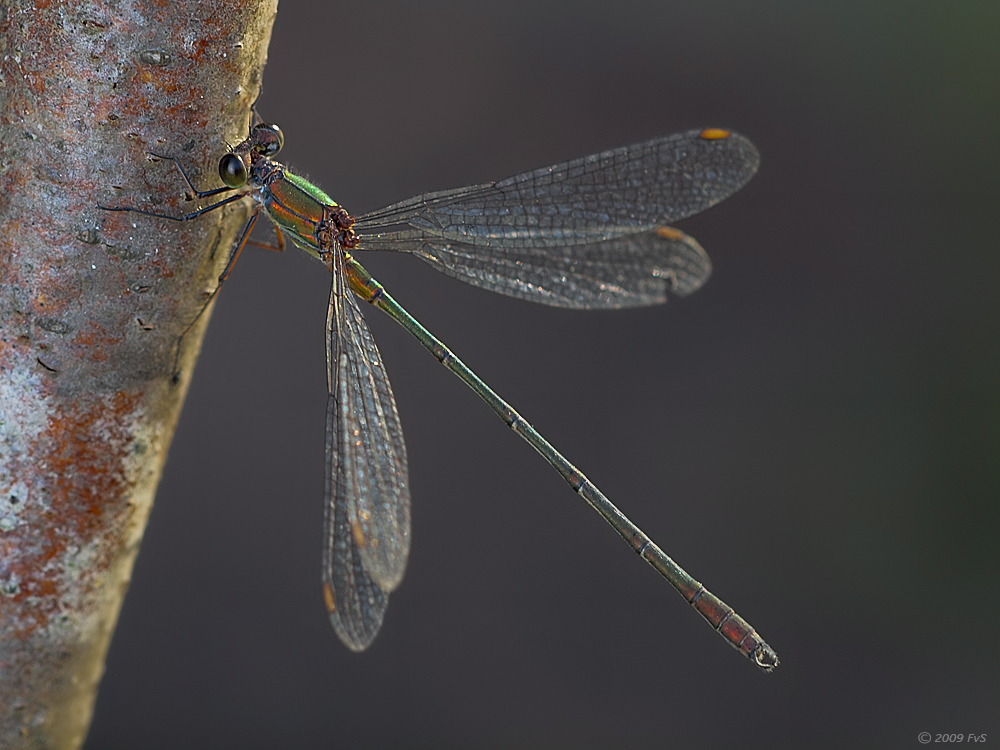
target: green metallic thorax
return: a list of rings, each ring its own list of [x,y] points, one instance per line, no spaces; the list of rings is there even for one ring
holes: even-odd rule
[[[316,235],[317,230],[329,207],[338,207],[337,203],[318,187],[301,177],[282,168],[278,176],[267,185],[260,188],[260,200],[263,207],[278,229],[289,237],[294,244],[305,250],[315,257],[319,258],[319,242]]]
[[[292,173],[285,168],[282,176],[315,200],[326,205],[335,206],[339,205],[328,195],[317,186],[302,177]]]

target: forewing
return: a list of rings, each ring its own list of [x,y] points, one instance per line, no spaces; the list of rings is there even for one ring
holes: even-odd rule
[[[378,632],[389,594],[402,581],[409,549],[410,533],[410,503],[405,448],[395,404],[381,358],[353,295],[346,289],[341,258],[337,258],[328,318],[329,399],[327,413],[327,455],[328,461],[325,578],[330,587],[326,597],[335,629],[343,641],[354,650],[364,650]]]
[[[547,248],[508,249],[446,240],[418,231],[391,233],[366,237],[362,248],[411,252],[441,272],[470,284],[510,296],[553,306],[583,309],[636,307],[667,302],[667,291],[682,296],[697,290],[711,275],[711,264],[706,253],[693,238],[671,227],[654,230],[598,242]]]
[[[749,140],[735,133],[719,138],[720,131],[694,130],[608,151],[517,175],[499,182],[421,195],[359,217],[353,228],[362,235],[404,224],[430,235],[474,245],[518,249],[587,244],[666,225],[706,209],[740,189],[755,174],[760,154]]]

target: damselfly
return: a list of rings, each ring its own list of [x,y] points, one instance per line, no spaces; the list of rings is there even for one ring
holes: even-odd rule
[[[585,500],[733,646],[767,672],[778,664],[777,655],[739,615],[680,568],[528,423],[386,292],[356,260],[356,252],[375,250],[410,252],[445,274],[495,292],[550,305],[582,309],[629,307],[665,303],[668,291],[683,296],[699,288],[711,273],[710,260],[695,239],[667,225],[702,211],[739,190],[755,174],[760,156],[748,139],[721,129],[694,130],[600,153],[490,183],[420,195],[364,215],[353,217],[320,189],[272,159],[284,143],[278,126],[259,122],[246,139],[221,158],[219,168],[224,187],[199,192],[177,159],[169,156],[199,199],[232,193],[218,202],[178,217],[127,207],[107,208],[177,221],[191,220],[235,201],[253,198],[252,211],[209,302],[224,282],[262,211],[272,222],[282,249],[285,237],[324,263],[333,277],[327,320],[328,397],[326,431],[327,459],[323,596],[334,628],[343,643],[356,652],[368,648],[381,626],[389,595],[401,582],[410,548],[410,503],[406,450],[392,391],[378,351],[354,296],[385,311],[491,406],[504,422],[542,455]]]

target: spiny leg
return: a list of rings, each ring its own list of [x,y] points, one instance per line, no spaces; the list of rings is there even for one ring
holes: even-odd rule
[[[224,270],[218,278],[215,288],[211,291],[202,307],[194,318],[178,337],[172,371],[172,381],[176,384],[179,380],[179,361],[183,339],[189,333],[218,293],[225,282],[248,240],[251,232],[259,217],[259,206],[253,211],[243,229],[242,233],[234,244]],[[283,250],[284,242],[283,237],[279,233],[279,243]]]
[[[227,263],[214,288],[197,314],[191,322],[178,337],[172,371],[172,382],[179,382],[179,361],[183,340],[193,327],[218,293],[231,271],[243,248],[248,242],[250,234],[259,216],[259,208],[255,208],[234,245]],[[163,214],[126,206],[110,207],[97,204],[103,210],[132,213],[175,221],[190,221],[227,204],[249,197],[245,193],[238,193],[206,207],[184,215],[178,216]],[[154,154],[158,158],[169,159],[176,165],[190,188],[199,198],[211,196],[234,189],[229,186],[210,191],[199,191],[193,184],[177,158]],[[270,250],[283,251],[285,246],[284,236],[276,228],[278,243],[277,247],[261,243],[249,242]]]
[[[250,239],[247,240],[247,244],[274,252],[284,252],[286,245],[284,235],[277,225],[272,223],[272,226],[276,235],[277,245],[273,245],[269,243],[260,242]]]
[[[121,206],[111,207],[98,204],[98,208],[109,211],[122,212],[129,212],[147,216],[181,222],[195,219],[210,211],[215,210],[225,205],[247,197],[247,193],[241,193],[228,197],[216,203],[188,214],[177,216],[152,212],[133,207],[125,206]],[[208,195],[232,189],[227,187],[216,191],[209,191]]]
[[[171,156],[163,155],[153,152],[147,152],[151,155],[159,159],[172,161],[182,175],[189,188],[199,199],[212,196],[232,190],[233,188],[226,186],[207,191],[199,191],[195,186],[189,177],[178,158]]]
[[[175,216],[147,211],[133,207],[109,207],[98,204],[98,207],[104,210],[124,212],[131,212],[149,216],[177,221],[186,221],[191,220],[229,203],[244,197],[245,193],[240,193],[201,209],[181,216]],[[180,161],[175,157],[160,154],[153,152],[147,152],[153,157],[164,160],[170,160],[180,172],[191,191],[200,199],[217,195],[234,190],[234,188],[226,186],[206,191],[201,191],[194,185]]]
[[[263,121],[256,109],[257,104],[262,94],[262,87],[258,92],[258,94],[251,106],[250,109],[249,123],[248,130],[252,131],[254,125]]]

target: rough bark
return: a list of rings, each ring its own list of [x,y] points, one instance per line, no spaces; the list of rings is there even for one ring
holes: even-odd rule
[[[107,650],[206,323],[207,313],[183,342],[180,383],[171,380],[175,343],[205,300],[246,211],[237,205],[182,224],[132,214],[101,211],[97,205],[133,205],[179,215],[197,206],[173,163],[148,157],[150,151],[179,156],[198,186],[219,186],[215,166],[226,145],[245,135],[250,105],[257,95],[277,0],[135,0],[131,2],[14,0],[0,4],[0,747],[77,748],[85,738]]]

